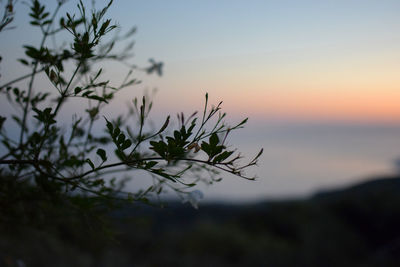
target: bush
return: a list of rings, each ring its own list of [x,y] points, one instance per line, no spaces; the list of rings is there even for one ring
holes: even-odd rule
[[[202,194],[191,189],[199,182],[214,183],[219,170],[253,181],[254,177],[246,177],[243,170],[257,163],[261,150],[256,157],[245,164],[240,164],[241,155],[226,145],[227,139],[231,132],[243,127],[247,119],[233,126],[227,125],[224,121],[226,114],[221,112],[221,104],[210,107],[206,93],[204,109],[198,117],[197,112],[189,116],[179,113],[177,127],[170,127],[170,116],[156,130],[148,126],[149,114],[153,104],[149,97],[134,98],[127,114],[114,119],[106,118],[102,113],[104,107],[112,104],[115,94],[126,88],[136,86],[140,81],[132,76],[134,70],[161,75],[163,64],[152,59],[149,66],[141,68],[128,63],[131,57],[131,44],[125,50],[114,52],[116,45],[130,40],[135,31],[134,28],[123,35],[117,34],[110,38],[104,38],[117,27],[106,16],[112,0],[102,9],[89,11],[81,0],[77,5],[77,14],[60,15],[66,0],[58,0],[54,11],[50,12],[46,6],[37,0],[31,0],[30,5],[30,25],[40,30],[42,37],[39,45],[28,44],[23,46],[26,55],[16,60],[31,71],[13,80],[0,83],[0,93],[18,110],[16,114],[4,114],[0,117],[1,153],[1,201],[8,201],[16,197],[11,195],[17,192],[21,199],[27,199],[29,194],[41,195],[47,202],[58,198],[75,206],[93,205],[99,200],[112,202],[118,200],[139,201],[146,202],[162,193],[167,188],[196,206],[196,201]],[[152,186],[133,192],[125,192],[121,172],[129,174],[134,170],[141,170],[151,174]],[[127,67],[127,75],[120,86],[114,86],[111,81],[101,79],[103,70],[109,60],[118,62]],[[66,103],[84,99],[88,104],[80,115],[75,115],[70,125],[60,118]],[[4,7],[3,18],[0,23],[0,31],[10,30],[13,21],[15,1],[9,0]],[[60,38],[69,33],[68,45],[53,47],[48,44],[49,38]],[[43,77],[48,80],[51,88],[47,90],[34,90],[36,81]],[[95,130],[98,124],[105,126],[104,132]],[[26,190],[30,192],[26,195],[20,191]]]

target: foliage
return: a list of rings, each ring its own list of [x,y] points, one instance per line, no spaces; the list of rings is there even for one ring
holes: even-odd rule
[[[170,127],[170,116],[157,130],[149,126],[149,114],[153,104],[148,97],[135,98],[128,113],[115,119],[106,118],[102,113],[103,108],[111,103],[115,95],[123,89],[137,85],[140,81],[131,75],[136,71],[142,71],[148,74],[162,74],[162,63],[151,59],[150,66],[141,68],[129,63],[132,45],[128,45],[125,50],[113,52],[118,43],[129,41],[135,32],[134,28],[122,36],[119,32],[112,38],[105,37],[117,28],[106,16],[112,0],[102,9],[89,11],[81,0],[77,5],[77,14],[58,15],[66,0],[58,0],[55,10],[51,12],[45,5],[36,0],[31,0],[30,5],[30,24],[42,33],[40,45],[24,45],[25,56],[18,60],[24,67],[31,69],[29,73],[13,80],[0,83],[0,92],[19,111],[14,115],[0,116],[0,133],[3,154],[0,159],[2,177],[11,177],[16,190],[30,186],[57,199],[88,199],[148,201],[149,196],[157,196],[167,188],[183,198],[191,192],[191,188],[201,181],[208,183],[217,182],[217,171],[224,171],[249,180],[255,179],[244,175],[244,169],[256,164],[261,152],[246,164],[240,164],[241,155],[227,145],[227,138],[231,132],[243,127],[247,119],[233,126],[229,126],[224,122],[226,114],[221,112],[221,103],[210,107],[207,93],[203,112],[198,116],[196,112],[187,117],[182,112],[178,116],[178,125]],[[124,179],[120,178],[120,173],[132,174],[132,170],[141,170],[150,174],[153,184],[147,188],[131,192],[123,191]],[[110,59],[128,66],[126,77],[120,86],[114,86],[110,81],[102,79],[103,69],[96,66],[105,66]],[[60,118],[66,102],[84,99],[88,104],[83,114],[74,117],[70,126]],[[47,44],[50,38],[57,38],[66,32],[70,35],[70,43],[61,47],[53,47]],[[4,31],[13,18],[13,1],[8,1],[0,29]],[[35,84],[40,77],[46,77],[52,86],[51,90],[34,90]],[[98,124],[105,125],[104,133],[94,130]],[[3,193],[9,182],[2,178]],[[69,200],[74,204],[83,202]]]

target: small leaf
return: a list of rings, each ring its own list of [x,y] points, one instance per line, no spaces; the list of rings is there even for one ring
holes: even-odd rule
[[[117,128],[115,128],[112,134],[113,139],[114,138],[118,138],[116,137],[120,134],[120,130],[117,126]]]
[[[106,153],[107,152],[103,149],[98,149],[96,153],[98,155],[99,155],[102,160],[105,161],[107,160]]]
[[[169,123],[170,117],[169,115],[163,125],[157,133],[158,133],[158,134],[163,132],[167,127]]]
[[[83,97],[88,97],[91,93],[95,92],[93,90],[89,90],[82,94]]]
[[[210,146],[214,147],[219,143],[219,139],[217,134],[215,133],[213,133],[210,138],[209,141]]]
[[[59,80],[58,77],[58,76],[54,70],[51,70],[50,73],[49,78],[51,81],[52,82],[55,84],[57,84]]]
[[[164,172],[163,169],[154,169],[150,170],[151,172],[167,179],[172,181],[176,183],[177,181],[169,174]]]
[[[97,73],[93,79],[93,81],[97,79],[100,75],[102,71],[102,69],[100,69]]]
[[[148,161],[150,162],[146,162],[145,169],[149,169],[155,166],[158,162],[154,161]]]
[[[122,150],[124,150],[130,147],[132,144],[131,140],[128,139],[124,141],[121,147]]]
[[[29,63],[27,60],[23,59],[18,59],[18,61],[24,65],[27,65],[28,67]]]
[[[210,155],[211,153],[210,145],[207,143],[203,141],[201,145],[201,149],[207,154]]]
[[[108,103],[108,101],[103,97],[102,97],[95,95],[90,95],[86,97],[89,99],[91,99],[96,100],[102,102]]]
[[[113,126],[111,122],[109,121],[104,117],[106,121],[106,125],[108,129],[110,134],[114,133],[113,132],[114,127]]]
[[[122,144],[125,140],[126,137],[125,136],[122,132],[118,137],[117,142],[118,144]]]
[[[126,158],[126,156],[123,151],[116,149],[115,152],[116,155],[119,159],[124,161]]]
[[[259,152],[255,158],[257,159],[258,158],[263,154],[263,147]]]
[[[18,117],[14,115],[11,116],[12,118],[17,124],[22,125],[21,119]]]
[[[76,95],[80,93],[82,90],[82,88],[80,87],[76,87],[74,90],[74,94]]]
[[[235,127],[238,127],[244,125],[246,122],[247,124],[248,118],[245,119],[240,123]]]
[[[86,164],[87,162],[94,171],[95,167],[95,166],[93,162],[88,158],[85,160]]]
[[[223,161],[233,154],[235,152],[233,151],[225,151],[215,157],[213,161],[214,163],[218,163]]]
[[[1,130],[4,123],[6,119],[6,117],[4,117],[0,116],[0,130]]]
[[[104,184],[105,183],[103,179],[98,179],[94,181],[93,180],[92,186],[103,186]]]

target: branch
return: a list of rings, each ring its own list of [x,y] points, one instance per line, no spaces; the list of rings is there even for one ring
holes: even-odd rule
[[[15,79],[0,86],[0,89],[2,89],[7,87],[15,83],[30,77],[45,70],[45,67],[42,68],[34,72],[27,74]]]
[[[0,160],[0,164],[8,164],[6,165],[15,164],[22,164],[39,165],[44,165],[48,166],[52,163],[46,160]]]

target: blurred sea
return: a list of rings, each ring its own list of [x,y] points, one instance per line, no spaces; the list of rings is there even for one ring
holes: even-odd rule
[[[247,174],[251,176],[255,175],[259,178],[255,181],[249,181],[224,173],[220,173],[223,180],[210,186],[201,184],[197,187],[204,193],[204,202],[213,202],[240,203],[276,199],[307,197],[321,190],[329,190],[350,185],[380,176],[400,173],[400,124],[368,123],[316,122],[299,122],[250,120],[244,128],[232,133],[228,143],[243,153],[245,160],[249,160],[257,154],[260,148],[264,148],[264,153],[260,158],[258,167],[251,168]],[[143,187],[149,184],[149,177],[140,172],[140,177],[129,182],[127,190],[137,191],[137,187]],[[11,127],[9,131],[11,135],[18,131]],[[4,152],[1,145],[0,152]],[[160,126],[161,122],[155,124]]]
[[[208,187],[202,187],[206,201],[219,201],[235,203],[271,199],[307,197],[318,191],[346,186],[382,175],[393,174],[400,171],[400,167],[396,168],[396,162],[400,157],[400,126],[394,125],[377,124],[317,122],[304,123],[296,122],[258,122],[252,121],[244,129],[232,134],[231,143],[238,146],[248,159],[257,153],[259,148],[264,147],[264,153],[259,162],[259,167],[254,168],[248,173],[258,175],[257,181],[251,182],[229,175],[223,175],[223,181]]]

